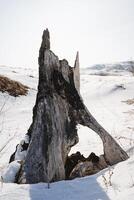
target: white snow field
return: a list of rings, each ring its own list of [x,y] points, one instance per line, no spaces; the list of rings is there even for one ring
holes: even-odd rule
[[[37,91],[38,78],[38,74],[37,70],[0,66],[0,74],[21,82],[22,83],[30,87],[30,89],[27,96],[16,97],[12,97],[5,93],[0,93],[0,174],[1,178],[0,187],[0,200],[133,200],[134,198],[134,118],[134,104],[128,104],[123,101],[134,98],[134,77],[126,69],[122,70],[116,70],[111,67],[107,74],[103,75],[96,66],[95,73],[98,75],[94,75],[94,69],[85,69],[81,70],[81,94],[89,110],[97,120],[117,141],[128,153],[130,157],[127,161],[122,162],[108,168],[94,175],[67,181],[61,181],[50,184],[49,190],[46,183],[42,183],[29,185],[18,185],[14,183],[9,183],[14,181],[14,176],[13,172],[18,170],[19,164],[15,160],[11,166],[8,166],[10,156],[15,150],[16,146],[25,135],[32,121],[32,109],[34,105]],[[101,140],[97,134],[86,127],[78,126],[79,142],[75,147],[73,147],[70,153],[80,150],[87,157],[92,151],[99,155],[103,153],[103,148]],[[4,177],[6,183],[3,183],[3,177]],[[103,73],[108,70],[103,69]],[[10,171],[10,167],[13,169]]]

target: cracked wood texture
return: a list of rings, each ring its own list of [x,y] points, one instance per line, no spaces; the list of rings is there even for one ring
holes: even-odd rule
[[[78,143],[78,138],[76,126],[77,124],[81,124],[90,128],[98,134],[102,140],[104,148],[104,157],[106,161],[109,165],[115,164],[128,158],[128,156],[125,151],[121,148],[108,132],[101,126],[91,114],[86,107],[83,102],[82,98],[79,93],[79,83],[77,78],[77,84],[75,84],[74,77],[78,77],[79,73],[74,75],[75,71],[80,71],[69,66],[68,62],[64,59],[65,60],[59,60],[57,56],[50,50],[50,41],[49,32],[47,28],[43,33],[42,42],[39,53],[39,78],[38,91],[35,105],[33,111],[33,121],[29,129],[28,133],[30,137],[30,142],[27,154],[26,159],[22,168],[21,173],[19,180],[20,183],[29,183],[48,182],[57,181],[65,179],[65,164],[68,154],[71,149],[71,147]],[[76,61],[76,62],[78,66],[78,62]],[[78,60],[78,53],[77,58]]]

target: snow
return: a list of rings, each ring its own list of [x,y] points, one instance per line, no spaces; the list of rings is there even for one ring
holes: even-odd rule
[[[4,183],[14,183],[15,181],[16,174],[17,174],[21,166],[21,165],[18,161],[14,161],[10,163],[7,167],[7,169],[6,167],[1,175],[1,178]]]
[[[82,178],[78,178],[71,181],[62,181],[50,184],[50,188],[49,190],[46,183],[33,184],[29,185],[21,185],[5,183],[1,186],[0,200],[16,199],[20,199],[20,195],[21,195],[21,199],[26,200],[31,200],[29,199],[35,200],[39,199],[42,200],[46,199],[53,200],[55,199],[60,200],[66,200],[70,199],[77,200],[90,200],[88,199],[95,200],[133,200],[134,191],[133,180],[131,174],[125,170],[132,170],[133,167],[131,163],[134,159],[130,159],[130,160],[120,163],[110,169],[108,169],[104,170],[101,172],[95,175],[89,176]],[[111,178],[111,186],[109,183],[109,170],[113,170],[113,174]],[[105,176],[108,184],[107,185],[105,184],[103,176]]]
[[[93,115],[117,141],[128,153],[130,157],[128,160],[103,170],[97,174],[68,181],[61,181],[50,184],[50,188],[49,190],[46,183],[41,183],[32,185],[18,185],[14,183],[15,174],[19,169],[20,165],[17,160],[8,165],[10,156],[15,150],[17,144],[21,145],[22,141],[29,142],[29,138],[25,136],[32,120],[32,111],[35,101],[37,90],[38,76],[36,70],[29,69],[0,66],[0,73],[10,78],[21,82],[30,87],[30,89],[27,96],[23,96],[15,98],[5,93],[0,93],[0,174],[3,178],[0,185],[0,200],[16,200],[20,199],[27,200],[55,200],[70,200],[68,199],[79,200],[134,200],[134,127],[133,123],[134,119],[134,105],[127,105],[124,101],[134,98],[134,77],[127,71],[128,64],[124,62],[124,69],[116,71],[112,64],[107,76],[99,76],[100,70],[107,71],[106,67],[96,68],[96,72],[91,69],[85,69],[81,70],[81,94],[87,107]],[[73,147],[70,153],[80,151],[86,156],[93,152],[100,156],[103,152],[103,148],[101,140],[98,135],[88,128],[78,125],[79,143]],[[99,75],[92,75],[93,71]],[[17,155],[16,159],[23,158]]]
[[[92,74],[96,75],[105,76],[110,75],[110,76],[112,75],[117,76],[126,75],[130,75],[128,76],[132,75],[131,71],[133,71],[134,67],[134,61],[123,61],[125,62],[121,62],[109,64],[98,64],[88,67],[90,68],[85,68],[85,73],[89,72],[87,73],[94,75]]]
[[[24,141],[25,143],[29,143],[30,138],[28,137],[30,136],[26,135],[24,137]]]
[[[23,150],[21,144],[19,144],[17,148],[17,150],[15,154],[15,160],[24,160],[26,156],[27,151],[21,151]]]
[[[29,142],[29,136],[26,134],[24,138],[25,139],[22,139],[18,145],[17,144],[15,155],[15,160],[25,160],[27,152],[27,151],[23,149],[23,144],[26,143],[28,144]]]

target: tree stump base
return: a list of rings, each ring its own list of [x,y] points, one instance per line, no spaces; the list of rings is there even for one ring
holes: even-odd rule
[[[33,109],[33,120],[28,132],[30,140],[25,161],[18,180],[19,183],[32,183],[47,182],[47,183],[66,179],[66,176],[74,177],[82,166],[82,172],[77,173],[79,177],[81,173],[86,175],[98,171],[98,167],[94,166],[92,161],[86,161],[82,164],[78,163],[76,166],[74,171],[70,173],[66,171],[67,166],[66,163],[71,147],[75,145],[79,140],[76,126],[79,124],[89,127],[99,135],[103,143],[104,150],[103,163],[99,161],[99,168],[102,163],[102,167],[115,164],[128,158],[127,154],[112,137],[96,120],[87,109],[80,94],[79,65],[79,58],[77,53],[77,55],[74,68],[69,66],[67,60],[59,60],[57,56],[50,50],[50,38],[48,29],[43,31],[42,42],[39,53],[39,78],[38,91],[35,105]],[[95,168],[93,172],[93,167]]]

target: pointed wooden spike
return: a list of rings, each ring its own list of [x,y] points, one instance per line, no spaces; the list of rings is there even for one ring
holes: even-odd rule
[[[42,45],[44,48],[45,49],[50,49],[50,36],[48,28],[47,30],[46,28],[43,32],[42,41]]]
[[[74,66],[73,70],[74,72],[74,79],[75,87],[77,90],[79,94],[80,92],[80,71],[79,67],[80,69],[79,64],[79,52],[77,52]]]

